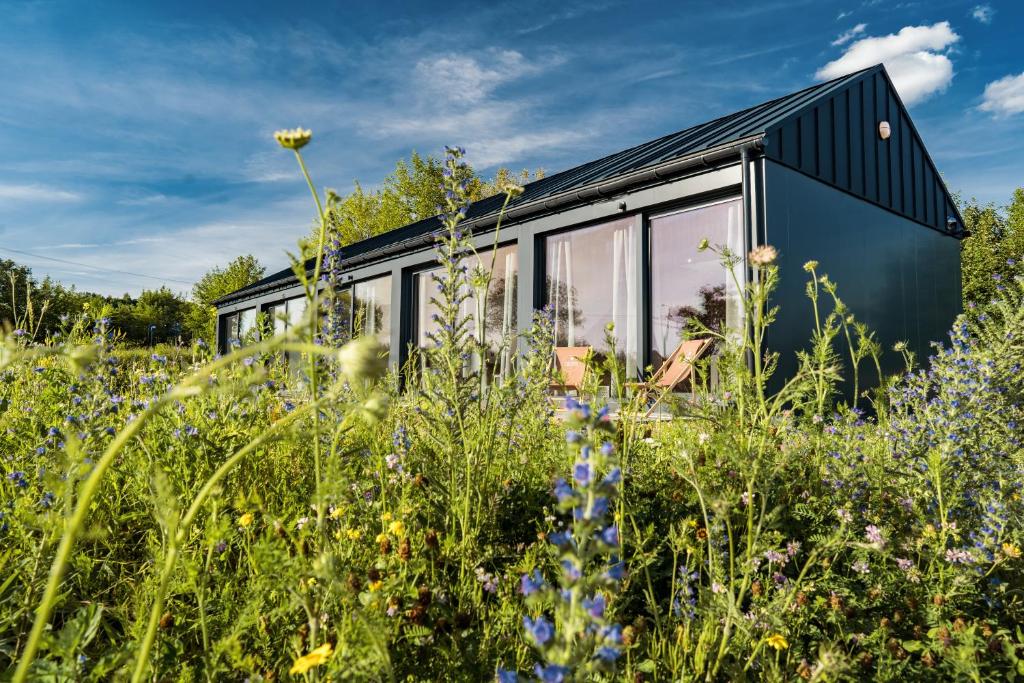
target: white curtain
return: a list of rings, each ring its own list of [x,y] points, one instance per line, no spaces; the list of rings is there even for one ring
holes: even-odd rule
[[[516,275],[518,266],[517,261],[517,251],[511,251],[505,255],[504,264],[504,272],[501,335],[501,356],[499,366],[499,371],[502,376],[507,375],[514,346],[514,331],[511,327],[516,303],[515,291]]]
[[[363,283],[360,288],[362,291],[360,298],[360,311],[363,316],[364,334],[369,335],[374,335],[377,331],[377,320],[376,316],[377,306],[377,287],[375,283],[371,282],[367,283]]]
[[[734,265],[732,274],[726,272],[726,316],[725,325],[729,334],[736,337],[742,334],[744,322],[744,312],[742,303],[743,293],[737,286],[737,281],[742,288],[744,281],[745,260],[742,213],[742,202],[732,202],[728,210],[727,245],[730,251],[740,257],[738,263]]]
[[[635,293],[637,269],[635,242],[635,225],[631,224],[615,229],[613,239],[612,290],[612,318],[617,343],[625,356],[626,374],[631,378],[636,376],[637,366],[637,339],[636,332],[638,311]]]

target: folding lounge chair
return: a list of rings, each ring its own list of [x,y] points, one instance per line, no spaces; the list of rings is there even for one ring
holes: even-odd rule
[[[671,392],[681,383],[692,376],[695,361],[697,360],[711,348],[713,340],[709,338],[699,338],[682,341],[647,382],[634,385],[640,390],[649,395],[655,392],[659,392],[659,397],[644,416],[649,417],[657,406],[661,396]]]
[[[555,347],[555,363],[556,379],[551,383],[551,388],[564,391],[575,390],[578,395],[581,391],[588,367],[587,362],[593,348],[589,346],[575,346],[571,347]]]

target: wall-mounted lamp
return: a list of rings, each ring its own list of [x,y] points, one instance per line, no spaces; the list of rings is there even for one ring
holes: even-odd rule
[[[891,132],[891,128],[889,122],[884,120],[878,123],[878,131],[879,135],[882,140],[886,140],[890,138]]]

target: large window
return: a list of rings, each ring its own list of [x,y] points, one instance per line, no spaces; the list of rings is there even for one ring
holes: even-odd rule
[[[693,319],[714,330],[721,331],[725,328],[739,329],[739,294],[727,269],[722,266],[718,255],[709,250],[699,251],[698,246],[704,238],[713,245],[725,245],[738,255],[742,254],[741,201],[736,199],[656,217],[650,220],[650,272],[651,294],[650,304],[651,364],[657,369],[678,346],[685,329]]]
[[[491,370],[500,373],[507,372],[515,347],[517,286],[518,263],[516,246],[506,246],[493,251],[489,249],[484,250],[477,256],[468,257],[465,264],[471,273],[479,266],[491,271],[491,279],[485,298],[486,303],[467,285],[467,297],[462,303],[461,315],[468,321],[468,334],[477,335],[477,321],[482,318],[485,322],[484,331]],[[416,333],[417,343],[420,348],[425,348],[435,343],[430,339],[439,330],[438,309],[434,301],[438,296],[438,279],[444,272],[439,268],[419,273],[415,276],[416,298]],[[491,270],[492,256],[494,266]]]
[[[392,322],[391,299],[391,275],[357,283],[352,287],[352,324],[353,336],[374,335],[385,348],[389,348]]]
[[[302,322],[308,305],[308,301],[305,295],[274,304],[265,310],[272,324],[274,333],[279,334]]]
[[[551,236],[545,239],[547,300],[554,316],[556,346],[591,346],[599,355],[610,351],[605,341],[607,326],[612,323],[617,352],[629,378],[636,375],[638,358],[637,337],[639,299],[636,292],[639,282],[636,243],[637,217],[631,217]]]
[[[255,308],[251,308],[235,312],[222,317],[223,336],[225,351],[230,350],[231,347],[244,344],[253,341],[256,336],[256,316],[257,312]]]

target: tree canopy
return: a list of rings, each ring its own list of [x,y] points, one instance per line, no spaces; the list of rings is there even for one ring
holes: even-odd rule
[[[191,336],[204,339],[209,342],[213,340],[216,316],[214,301],[236,290],[252,284],[264,277],[266,269],[255,256],[250,254],[237,257],[224,268],[216,267],[207,272],[193,285],[192,294],[193,307],[187,313],[186,328]]]
[[[344,246],[403,226],[437,214],[444,199],[442,162],[433,156],[423,156],[414,151],[408,160],[402,159],[398,161],[394,170],[383,179],[377,189],[367,191],[357,179],[351,193],[343,196],[331,190],[327,190],[327,205],[329,212],[331,237]],[[506,168],[499,168],[491,181],[483,180],[472,167],[466,167],[464,178],[459,178],[469,185],[471,202],[499,193],[510,182],[524,183],[544,177],[544,170],[514,172]],[[303,254],[310,257],[315,249],[319,228],[315,225],[303,244]]]
[[[963,299],[966,306],[973,304],[983,306],[993,299],[1001,280],[1012,278],[1018,270],[1018,266],[1024,258],[1024,187],[1015,190],[1008,205],[1000,208],[993,204],[981,205],[974,199],[960,206],[966,229],[972,234],[962,242]]]

